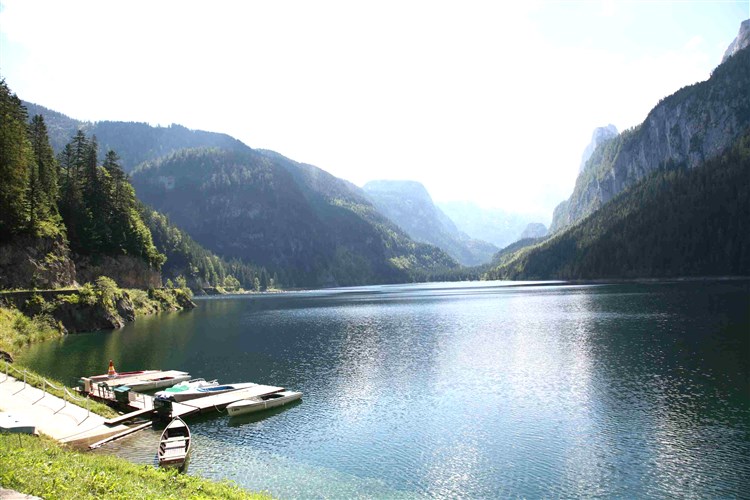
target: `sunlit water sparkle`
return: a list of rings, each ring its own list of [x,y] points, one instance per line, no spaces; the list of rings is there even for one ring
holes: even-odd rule
[[[254,381],[303,391],[303,401],[287,408],[234,419],[214,414],[188,420],[196,440],[189,473],[231,480],[252,490],[263,490],[281,498],[424,497],[485,497],[750,497],[750,334],[750,284],[745,281],[598,285],[475,283],[365,287],[270,295],[201,299],[195,311],[144,318],[116,332],[69,336],[63,340],[33,346],[22,359],[40,371],[72,383],[81,375],[102,372],[111,357],[119,369],[172,368],[189,370],[193,376],[225,382]],[[159,430],[148,430],[106,446],[99,453],[115,453],[141,463],[153,464]]]

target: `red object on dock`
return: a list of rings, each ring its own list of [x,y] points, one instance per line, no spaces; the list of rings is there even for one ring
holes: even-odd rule
[[[117,372],[115,370],[112,359],[109,361],[108,374],[107,372],[108,377],[115,377],[117,376]]]

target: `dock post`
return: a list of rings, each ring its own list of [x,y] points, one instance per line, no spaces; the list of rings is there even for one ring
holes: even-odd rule
[[[90,399],[88,395],[86,397],[87,419],[90,415]]]

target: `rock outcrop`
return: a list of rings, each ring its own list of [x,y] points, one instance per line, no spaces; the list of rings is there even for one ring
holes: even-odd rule
[[[125,255],[119,256],[102,256],[95,260],[88,257],[76,257],[77,274],[79,283],[93,282],[100,276],[106,276],[115,280],[122,288],[137,288],[144,289],[161,287],[161,274],[159,270],[150,267],[141,259]]]
[[[534,239],[541,238],[547,235],[548,231],[546,226],[542,223],[529,223],[517,240]]]
[[[10,242],[0,245],[0,289],[31,288],[37,288],[46,289],[64,287],[73,285],[76,279],[76,270],[67,245],[62,236],[36,238],[24,235],[14,237]]]
[[[604,127],[597,127],[593,132],[591,141],[584,151],[579,169],[579,173],[583,171],[596,148],[601,144],[606,141],[616,137],[618,133],[617,129],[614,125],[610,124]]]
[[[740,30],[737,36],[728,47],[722,59],[722,63],[737,53],[750,45],[750,18],[741,23]]]

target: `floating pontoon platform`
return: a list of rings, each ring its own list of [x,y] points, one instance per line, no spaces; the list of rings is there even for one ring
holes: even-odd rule
[[[257,386],[191,400],[180,403],[171,403],[171,418],[181,417],[221,410],[225,409],[227,405],[237,401],[249,398],[262,396],[285,390],[281,387],[258,385]]]

